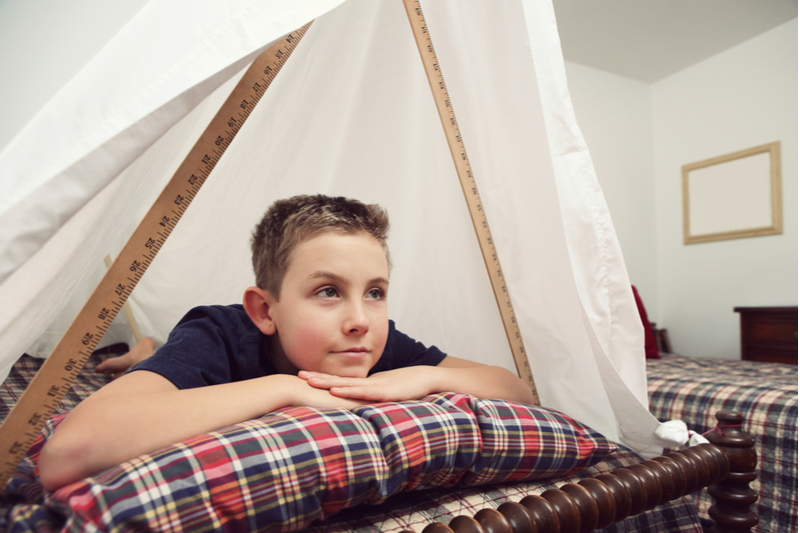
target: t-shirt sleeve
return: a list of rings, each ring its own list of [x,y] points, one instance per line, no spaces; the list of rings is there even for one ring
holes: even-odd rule
[[[387,344],[383,356],[370,372],[370,374],[377,372],[418,365],[437,366],[447,355],[433,345],[427,346],[396,329],[394,322],[390,320]]]
[[[185,315],[171,332],[165,345],[158,349],[154,355],[132,368],[131,371],[148,370],[162,375],[180,389],[192,388],[237,381],[236,356],[242,349],[240,344],[247,341],[247,335],[241,335],[242,325],[237,314],[232,313],[223,306],[201,306],[193,309]]]

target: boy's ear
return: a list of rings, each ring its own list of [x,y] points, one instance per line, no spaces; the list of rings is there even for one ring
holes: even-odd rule
[[[243,302],[243,307],[251,320],[261,332],[267,335],[273,335],[277,330],[272,314],[272,296],[266,291],[257,287],[249,287],[244,291]]]

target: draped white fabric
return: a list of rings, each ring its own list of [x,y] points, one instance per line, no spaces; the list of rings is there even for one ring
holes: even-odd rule
[[[392,219],[390,315],[405,333],[456,356],[515,369],[463,197],[401,1],[350,0],[319,16],[215,169],[129,300],[144,334],[163,342],[172,326],[192,305],[237,302],[253,279],[249,259],[249,231],[272,200],[300,193],[342,195],[385,205]],[[439,0],[422,3],[475,175],[543,404],[558,409],[647,454],[660,450],[656,421],[647,411],[642,329],[609,215],[571,109],[552,7],[548,1]],[[100,55],[0,155],[0,371],[6,372],[17,357],[43,334],[80,284],[86,284],[107,253],[115,255],[253,57],[275,38],[306,23],[289,13],[280,20],[270,17],[292,2],[211,2],[152,0]]]

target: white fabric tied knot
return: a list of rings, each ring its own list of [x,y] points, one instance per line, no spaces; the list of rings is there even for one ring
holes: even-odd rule
[[[709,442],[704,436],[688,429],[687,425],[682,420],[671,420],[660,424],[655,433],[660,440],[665,443],[665,447],[671,447],[688,445],[689,446]]]

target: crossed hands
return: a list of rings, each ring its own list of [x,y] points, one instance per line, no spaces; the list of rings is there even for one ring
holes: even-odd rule
[[[346,378],[319,372],[301,371],[292,379],[286,376],[292,383],[292,405],[304,405],[322,408],[340,408],[351,409],[365,404],[419,399],[434,391],[429,377],[437,371],[437,367],[426,366],[424,367],[408,367],[377,373],[365,378]],[[115,380],[125,373],[129,368],[152,355],[156,346],[151,338],[144,338],[136,344],[131,351],[121,356],[109,358],[95,368],[97,372],[110,375]],[[308,386],[298,387],[297,378]]]
[[[316,372],[300,371],[298,377],[306,382],[315,389],[326,390],[333,396],[343,399],[356,401],[360,404],[412,400],[419,399],[432,392],[425,377],[425,373],[433,371],[434,367],[408,367],[377,373],[365,378],[354,378],[342,377]]]

